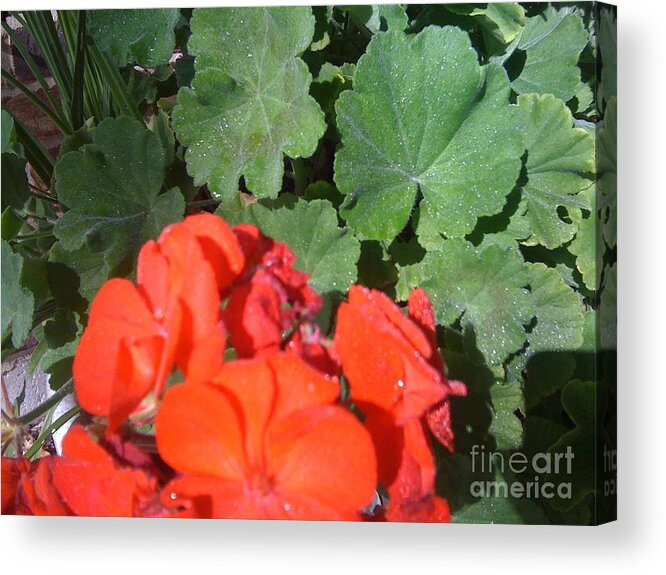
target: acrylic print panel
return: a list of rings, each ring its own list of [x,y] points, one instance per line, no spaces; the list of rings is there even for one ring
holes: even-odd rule
[[[574,5],[521,3],[107,10],[2,13],[2,514],[480,523],[599,524],[615,518],[616,434],[616,9],[583,1]]]

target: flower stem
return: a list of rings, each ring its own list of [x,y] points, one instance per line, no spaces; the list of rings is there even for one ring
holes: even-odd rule
[[[73,391],[73,380],[70,379],[48,399],[34,409],[23,415],[17,418],[17,422],[23,425],[30,423],[43,415]]]
[[[47,437],[64,425],[68,421],[77,415],[81,410],[81,408],[77,406],[72,408],[63,414],[40,433],[40,439],[34,443],[25,455],[26,458],[31,459],[38,453]]]

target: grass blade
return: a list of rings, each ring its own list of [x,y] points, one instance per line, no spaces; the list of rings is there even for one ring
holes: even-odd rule
[[[71,117],[74,129],[76,130],[82,127],[84,123],[84,112],[83,108],[84,96],[84,77],[86,52],[85,45],[86,41],[85,34],[86,27],[85,24],[86,18],[84,10],[80,10],[78,17],[78,26],[76,44],[76,53],[74,69],[73,87]]]

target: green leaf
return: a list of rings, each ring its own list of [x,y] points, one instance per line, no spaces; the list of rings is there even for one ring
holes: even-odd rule
[[[512,83],[513,88],[520,94],[535,92],[540,94],[549,93],[566,102],[574,96],[581,77],[580,70],[577,65],[579,56],[588,43],[588,33],[581,18],[576,14],[569,12],[565,9],[558,11],[549,6],[543,13],[527,19],[521,38],[518,44],[518,50],[525,52],[525,63],[519,75]]]
[[[581,81],[578,85],[574,96],[576,103],[575,110],[576,114],[581,115],[581,114],[585,115],[591,112],[594,106],[594,95],[592,89],[589,84]]]
[[[44,324],[44,336],[50,349],[54,349],[59,348],[75,340],[79,328],[74,313],[70,310],[66,308],[59,308],[53,317]]]
[[[2,153],[1,158],[1,204],[3,212],[8,205],[17,210],[22,210],[28,198],[28,183],[26,171],[26,160],[12,153]]]
[[[483,27],[497,40],[503,44],[508,44],[514,40],[521,32],[525,21],[525,13],[523,8],[517,3],[500,3],[490,2],[483,11]]]
[[[529,349],[531,353],[542,351],[577,351],[583,344],[584,319],[583,312],[583,307],[578,296],[564,281],[557,271],[541,263],[529,264],[530,284],[536,307],[536,325],[529,336]]]
[[[570,474],[563,470],[558,474],[553,474],[548,480],[571,482],[571,498],[567,499],[556,497],[548,501],[557,509],[565,511],[572,508],[583,500],[587,496],[594,493],[596,488],[597,468],[599,458],[596,451],[600,440],[597,436],[596,421],[604,421],[606,406],[603,393],[599,393],[598,383],[574,380],[566,385],[562,391],[562,405],[576,425],[574,429],[566,433],[548,449],[553,453],[562,453],[570,449],[574,456]]]
[[[23,156],[23,151],[14,129],[14,120],[10,113],[3,109],[1,111],[1,154],[10,153],[20,156]]]
[[[602,61],[599,88],[600,98],[607,103],[612,97],[617,97],[617,25],[616,18],[611,6],[600,7],[600,12],[599,26],[597,38]]]
[[[309,47],[311,51],[320,51],[327,47],[330,43],[333,32],[332,27],[333,6],[313,6],[312,8],[315,19],[315,28],[311,45]]]
[[[552,419],[536,416],[529,416],[525,422],[525,440],[523,445],[523,449],[526,455],[531,458],[538,453],[543,452],[567,432],[567,428]]]
[[[604,269],[604,283],[601,292],[598,313],[599,324],[598,326],[600,347],[604,349],[617,349],[617,264],[614,263]]]
[[[12,116],[6,111],[3,108],[1,111],[1,121],[0,125],[1,129],[1,143],[0,150],[2,154],[6,153],[11,151],[11,139],[13,131],[13,125],[14,125]]]
[[[525,398],[528,408],[538,404],[540,400],[553,394],[572,378],[576,368],[576,361],[573,353],[553,352],[537,352],[529,357],[526,365],[525,388]]]
[[[184,198],[176,188],[160,195],[166,169],[164,151],[157,137],[140,122],[126,117],[104,120],[94,132],[92,144],[83,146],[80,150],[66,154],[58,162],[55,169],[56,186],[59,200],[70,208],[56,224],[55,233],[64,250],[75,251],[86,245],[94,252],[102,252],[106,263],[112,268],[134,256],[142,244],[154,237],[168,224],[180,220],[184,211]]]
[[[568,247],[568,251],[576,256],[576,266],[583,278],[583,282],[588,289],[592,291],[596,290],[600,280],[601,274],[601,262],[603,255],[603,242],[601,238],[600,226],[598,218],[591,214],[589,217],[583,218],[580,222],[576,236]]]
[[[6,242],[2,240],[1,251],[1,265],[2,269],[1,276],[1,328],[3,341],[11,327],[13,347],[19,347],[25,340],[31,331],[34,306],[34,299],[32,293],[22,285],[23,258],[12,250],[11,246]]]
[[[422,287],[427,291],[433,302],[438,322],[453,326],[459,319],[463,327],[467,348],[477,346],[489,364],[498,365],[511,354],[522,348],[527,338],[524,326],[529,324],[534,315],[534,302],[532,296],[526,288],[530,281],[529,270],[518,250],[504,249],[494,244],[480,250],[461,238],[442,241],[441,250],[428,252],[421,263],[405,268],[409,276],[409,287]]]
[[[356,263],[360,255],[360,244],[346,228],[339,228],[335,208],[326,200],[305,201],[285,193],[278,200],[252,204],[245,209],[235,213],[232,217],[234,223],[244,222],[255,224],[269,237],[286,243],[296,255],[295,267],[310,274],[310,285],[321,293],[334,292],[346,292],[350,284],[356,281],[357,275]]]
[[[599,207],[602,211],[602,233],[607,244],[611,247],[615,247],[617,242],[617,100],[613,96],[608,103],[605,112],[603,125],[598,132],[597,170],[598,174],[597,184],[599,193]]]
[[[518,97],[518,105],[526,114],[525,142],[527,150],[526,168],[527,172],[527,182],[522,189],[521,202],[511,221],[510,228],[514,235],[525,245],[542,245],[549,249],[553,249],[571,240],[576,232],[576,223],[580,218],[580,208],[590,210],[590,204],[579,193],[595,184],[584,176],[593,173],[595,168],[594,139],[586,130],[574,127],[571,113],[564,103],[551,95],[530,94]],[[565,208],[567,213],[566,219],[559,212],[559,208]]]
[[[386,30],[390,31],[394,30],[401,31],[405,30],[408,24],[408,18],[403,5],[397,4],[386,4],[377,6],[379,13],[381,30]]]
[[[503,70],[495,64],[487,67],[485,75],[466,33],[456,28],[430,27],[413,36],[392,32],[374,36],[357,66],[353,89],[342,93],[336,105],[337,119],[342,141],[335,158],[335,180],[341,192],[347,195],[342,215],[359,236],[365,239],[392,240],[409,221],[419,190],[423,196],[420,206],[421,218],[429,221],[431,229],[449,236],[461,236],[472,231],[478,217],[499,212],[519,175],[523,145],[520,127],[520,110],[508,103],[509,85]]]
[[[73,360],[83,329],[73,312],[66,308],[59,308],[51,320],[44,324],[44,342],[47,346],[39,361],[40,368],[50,375],[49,382],[52,389],[58,389],[72,377],[72,368]]]
[[[238,191],[239,177],[244,176],[247,188],[259,197],[275,197],[281,188],[283,173],[283,153],[293,158],[312,156],[326,127],[323,113],[316,102],[308,93],[311,77],[306,65],[297,56],[307,49],[312,39],[314,28],[314,19],[310,7],[283,7],[279,8],[240,8],[196,9],[191,21],[192,34],[188,43],[188,51],[196,56],[195,73],[191,88],[181,88],[173,115],[173,122],[179,140],[188,147],[186,155],[188,170],[198,186],[207,183],[212,192],[220,198],[229,199]]]
[[[521,33],[525,20],[525,11],[518,3],[499,3],[491,2],[482,7],[475,4],[453,4],[445,7],[456,14],[474,17],[481,27],[485,38],[489,37],[493,40],[503,45],[511,43]]]
[[[358,283],[367,287],[378,289],[385,289],[398,279],[398,273],[395,266],[386,250],[380,242],[368,240],[361,242],[360,257],[358,263]]]
[[[101,50],[108,52],[119,67],[135,62],[145,67],[155,67],[168,62],[175,47],[174,27],[179,16],[179,9],[167,8],[165,9],[91,10],[87,12],[87,30]]]
[[[149,125],[150,129],[157,135],[165,153],[165,163],[168,167],[173,163],[175,155],[175,147],[176,145],[175,136],[169,122],[169,116],[161,109],[152,119]]]
[[[23,227],[25,222],[19,218],[15,211],[10,207],[6,207],[2,213],[0,229],[1,231],[1,236],[3,240],[8,241],[15,238]]]
[[[408,19],[404,9],[400,4],[391,4],[387,5],[343,5],[337,7],[348,12],[355,25],[359,27],[363,26],[376,35],[379,31],[396,30],[402,31],[407,27]]]
[[[548,518],[537,504],[531,501],[497,497],[484,497],[478,502],[466,506],[452,516],[452,521],[456,523],[473,524],[527,524],[531,525],[550,524]]]
[[[108,265],[100,255],[91,250],[88,245],[84,245],[80,248],[72,251],[64,250],[60,242],[56,242],[50,251],[48,272],[49,282],[56,298],[60,300],[61,305],[67,305],[76,309],[80,308],[81,303],[76,294],[91,302],[94,296],[101,287],[109,278],[111,274],[111,270]],[[65,286],[67,289],[59,289]]]
[[[523,434],[523,426],[515,411],[525,412],[525,408],[521,386],[519,381],[512,381],[505,384],[498,383],[491,386],[490,393],[493,410],[493,417],[488,431],[494,436],[497,450],[515,449],[520,446]]]

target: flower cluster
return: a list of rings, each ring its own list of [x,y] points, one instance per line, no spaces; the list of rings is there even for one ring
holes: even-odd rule
[[[267,238],[253,225],[230,227],[215,215],[198,214],[165,229],[157,241],[145,243],[138,257],[136,284],[126,279],[110,279],[92,302],[88,323],[74,359],[73,371],[77,400],[89,416],[87,425],[74,425],[65,437],[61,456],[46,456],[34,462],[23,459],[2,459],[2,513],[57,515],[419,521],[449,521],[447,501],[436,495],[432,436],[452,450],[450,397],[465,393],[464,385],[445,379],[443,362],[437,350],[432,306],[422,289],[411,292],[407,316],[384,293],[352,285],[348,300],[339,306],[333,339],[325,338],[315,321],[323,300],[308,284],[308,275],[294,268],[295,256],[286,245]]]

